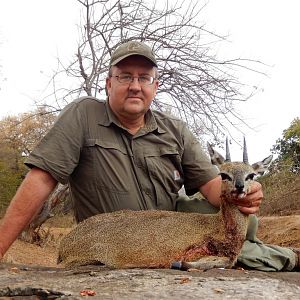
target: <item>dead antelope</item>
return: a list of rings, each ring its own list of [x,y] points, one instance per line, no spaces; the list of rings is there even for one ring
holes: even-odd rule
[[[207,269],[218,267],[231,268],[235,263],[245,239],[248,221],[248,217],[239,211],[238,207],[232,203],[233,197],[242,198],[247,194],[248,189],[256,174],[264,172],[272,160],[272,156],[250,166],[248,162],[248,158],[245,143],[244,148],[243,162],[230,162],[230,156],[227,142],[226,151],[226,160],[209,145],[209,152],[213,163],[219,167],[222,182],[221,205],[219,213],[213,214],[188,213],[169,211],[120,211],[96,215],[87,219],[80,223],[62,240],[59,250],[59,261],[68,266],[74,266],[90,264],[103,264],[115,268],[168,268],[172,267],[184,269],[192,268]]]

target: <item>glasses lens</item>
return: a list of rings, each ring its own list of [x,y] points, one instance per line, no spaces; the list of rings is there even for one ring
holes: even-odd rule
[[[149,85],[153,83],[154,79],[153,77],[146,75],[142,76],[140,76],[139,79],[140,84]]]
[[[119,82],[122,83],[128,83],[132,82],[133,79],[131,75],[123,74],[119,74],[121,75],[117,76]]]
[[[127,84],[131,84],[129,83],[133,82],[134,78],[138,78],[139,83],[142,85],[149,85],[153,84],[154,80],[153,76],[145,75],[137,77],[133,77],[132,75],[126,74],[121,74],[117,76],[115,76],[120,83]]]

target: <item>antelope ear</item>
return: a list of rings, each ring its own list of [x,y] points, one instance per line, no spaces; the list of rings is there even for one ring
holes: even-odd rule
[[[253,164],[252,163],[252,167],[256,173],[256,174],[263,175],[266,170],[267,172],[268,167],[269,167],[271,162],[273,158],[273,155],[271,155],[260,161]]]
[[[214,149],[213,148],[210,143],[207,142],[207,146],[208,150],[211,160],[212,164],[217,165],[215,166],[219,166],[223,164],[225,160],[223,156],[217,151]]]

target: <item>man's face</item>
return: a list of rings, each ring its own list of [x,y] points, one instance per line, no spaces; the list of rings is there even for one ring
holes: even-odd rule
[[[134,77],[143,76],[149,76],[156,77],[155,69],[153,66],[148,60],[141,56],[130,56],[111,68],[111,77],[106,79],[106,86],[109,98],[109,104],[114,113],[119,117],[133,119],[141,116],[145,114],[149,108],[154,97],[155,97],[158,86],[158,81],[156,80],[150,85],[146,85],[140,84],[137,78],[134,78],[133,82],[129,83],[120,83],[115,76],[124,75],[130,75]]]

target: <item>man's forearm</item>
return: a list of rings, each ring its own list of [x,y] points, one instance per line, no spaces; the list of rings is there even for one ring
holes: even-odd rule
[[[0,259],[23,230],[31,221],[35,215],[39,212],[43,204],[55,187],[57,183],[55,179],[48,173],[42,170],[35,168],[33,168],[27,175],[16,193],[9,206],[3,219],[0,224]]]
[[[217,177],[211,180],[204,185],[199,188],[199,189],[201,193],[213,206],[218,207],[220,206],[220,202],[221,186],[221,178],[222,177],[218,176]]]

